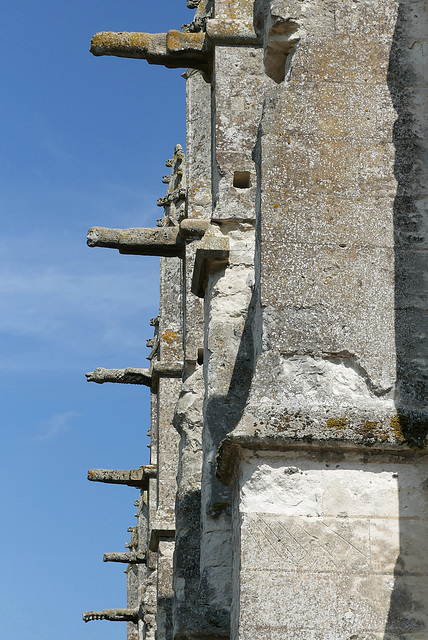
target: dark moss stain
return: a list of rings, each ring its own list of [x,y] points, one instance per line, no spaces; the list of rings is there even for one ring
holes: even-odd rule
[[[365,421],[359,430],[362,436],[368,438],[378,438],[381,433],[379,433],[379,425],[377,421]]]
[[[391,418],[390,422],[390,426],[395,437],[398,441],[402,442],[405,440],[402,429],[402,419],[404,419],[404,416],[400,416],[398,413]]]
[[[390,423],[391,428],[397,440],[402,442],[406,442],[411,446],[423,447],[427,445],[428,425],[428,419],[415,419],[401,414],[397,414],[391,418]]]
[[[220,516],[222,512],[229,510],[231,506],[230,503],[226,502],[215,502],[211,504],[211,505],[207,510],[208,515],[209,515],[215,518]]]
[[[389,420],[389,424],[382,421],[367,420],[362,424],[354,427],[355,431],[366,441],[371,441],[386,442],[393,436],[395,440],[402,443],[406,443],[410,446],[423,447],[427,445],[428,433],[428,419],[414,418],[400,414],[397,414]],[[340,418],[331,418],[327,420],[326,425],[329,430],[342,430],[350,426],[346,417]]]
[[[344,429],[346,428],[348,424],[348,420],[345,418],[331,418],[327,420],[326,424],[327,428],[332,429]]]

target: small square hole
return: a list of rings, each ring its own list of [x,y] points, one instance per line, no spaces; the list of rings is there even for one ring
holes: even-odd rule
[[[233,181],[233,186],[237,188],[244,189],[246,189],[250,187],[250,172],[248,171],[236,171],[234,172]]]

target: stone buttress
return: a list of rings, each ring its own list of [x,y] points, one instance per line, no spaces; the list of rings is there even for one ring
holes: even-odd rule
[[[428,636],[428,579],[425,547],[428,530],[428,470],[426,450],[428,429],[427,184],[428,29],[426,4],[421,0],[200,0],[188,0],[188,7],[197,10],[191,23],[164,34],[102,32],[93,37],[92,53],[145,59],[150,63],[185,69],[187,111],[186,153],[177,145],[166,176],[167,194],[157,202],[165,212],[153,229],[90,229],[87,244],[118,249],[123,254],[160,255],[160,305],[148,368],[98,369],[87,375],[90,381],[141,384],[151,387],[150,464],[128,471],[90,470],[89,479],[138,487],[137,518],[126,553],[106,554],[104,560],[127,562],[128,608],[85,613],[85,619],[127,620],[128,638],[269,640],[427,640]]]

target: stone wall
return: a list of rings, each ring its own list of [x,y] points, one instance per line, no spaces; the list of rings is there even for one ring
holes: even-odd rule
[[[170,161],[167,194],[157,202],[165,211],[156,228],[123,230],[91,229],[87,243],[130,253],[160,256],[160,310],[154,324],[150,369],[96,370],[87,379],[148,385],[151,389],[151,464],[132,471],[93,470],[92,479],[140,487],[136,528],[123,562],[128,562],[128,609],[87,612],[85,619],[126,620],[129,639],[210,640],[217,638],[283,640],[412,640],[428,638],[425,543],[428,526],[427,443],[427,210],[427,11],[423,1],[371,0],[187,0],[196,11],[192,22],[166,34],[98,34],[93,40],[93,53],[144,58],[150,63],[184,68],[187,91],[187,158],[178,144]]]

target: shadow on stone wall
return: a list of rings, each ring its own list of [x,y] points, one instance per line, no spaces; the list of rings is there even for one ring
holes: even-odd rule
[[[398,392],[396,400],[398,411],[414,423],[413,443],[421,445],[428,432],[427,411],[428,385],[428,263],[428,215],[427,206],[428,135],[427,103],[428,90],[424,75],[423,35],[428,33],[427,15],[422,3],[403,3],[399,5],[388,71],[388,84],[392,100],[397,116],[393,131],[393,142],[395,149],[395,160],[394,171],[397,182],[397,191],[394,204],[395,262],[395,312]],[[404,419],[403,429],[411,427]]]
[[[393,142],[395,149],[394,171],[397,182],[397,191],[394,203],[395,279],[395,306],[397,373],[397,408],[404,437],[415,448],[416,464],[420,446],[424,444],[428,431],[428,308],[427,303],[428,281],[428,219],[427,202],[428,136],[427,99],[428,91],[424,68],[423,40],[428,32],[428,15],[421,2],[403,3],[398,6],[397,19],[388,67],[388,85],[397,117],[393,131]],[[395,577],[384,639],[427,637],[427,582],[425,561],[426,525],[417,519],[409,519],[408,496],[399,479],[400,523],[400,552],[394,572]],[[419,494],[421,516],[427,505],[428,486],[425,480]]]
[[[399,509],[399,552],[394,571],[394,582],[391,594],[389,611],[386,623],[384,640],[408,640],[428,637],[428,577],[426,555],[426,549],[428,514],[427,510],[428,500],[428,479],[416,474],[417,482],[412,484],[412,479],[402,475],[400,467],[403,465],[397,464]],[[418,467],[418,460],[415,460],[415,466]]]
[[[254,317],[258,300],[256,291],[253,290],[249,305],[232,376],[227,395],[219,397],[214,396],[208,400],[205,410],[206,421],[213,443],[212,451],[217,452],[221,442],[238,424],[248,400],[254,369]],[[213,460],[212,477],[213,481],[211,486],[213,491],[209,502],[213,503],[224,500],[224,496],[228,496],[228,502],[231,501],[230,489],[218,481],[215,477],[215,459]]]
[[[236,426],[240,419],[248,398],[254,370],[254,349],[253,328],[256,300],[256,294],[253,289],[227,394],[209,397],[205,407],[204,437],[209,440],[209,446],[205,443],[203,449],[205,454],[203,477],[202,521],[206,530],[204,535],[205,547],[201,543],[201,556],[207,553],[207,547],[216,548],[215,565],[211,565],[213,557],[203,567],[201,562],[201,577],[192,616],[197,622],[197,637],[207,640],[230,636],[230,608],[232,593],[231,585],[232,573],[232,494],[230,488],[220,483],[216,476],[216,456],[220,443]],[[220,271],[217,277],[223,277]]]

